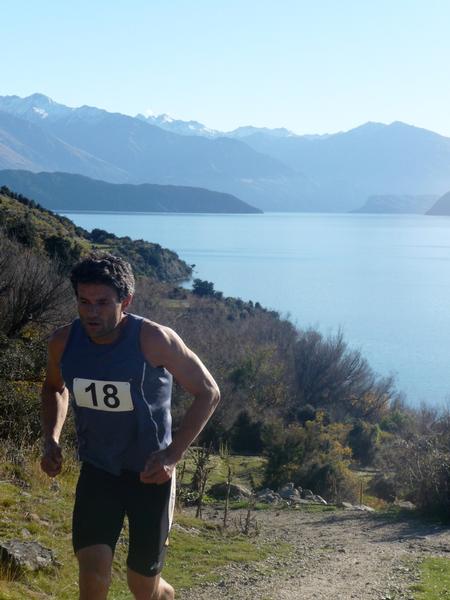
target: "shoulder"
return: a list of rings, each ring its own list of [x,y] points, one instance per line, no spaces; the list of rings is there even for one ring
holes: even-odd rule
[[[164,365],[167,358],[170,354],[179,352],[181,349],[185,348],[185,344],[177,333],[169,327],[144,319],[142,323],[140,338],[142,352],[147,360],[155,366]]]
[[[71,330],[72,324],[67,324],[55,330],[51,335],[48,341],[48,345],[49,353],[56,357],[57,356],[62,356]]]
[[[182,343],[180,336],[171,328],[151,321],[147,319],[143,319],[141,330],[141,343],[147,345],[151,344],[159,348],[169,347],[172,345]]]

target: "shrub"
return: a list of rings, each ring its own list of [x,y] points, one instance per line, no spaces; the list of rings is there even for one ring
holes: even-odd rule
[[[304,456],[305,452],[305,433],[304,428],[294,424],[286,427],[280,422],[275,422],[263,428],[263,440],[268,460],[267,461],[264,480],[264,485],[273,489],[278,489],[284,484],[295,479]]]
[[[73,297],[68,281],[58,270],[55,264],[30,250],[25,250],[19,245],[0,235],[0,328],[9,338],[19,335],[24,328],[31,323],[60,323],[62,319],[62,314],[69,306],[69,298]]]
[[[370,482],[368,488],[368,492],[379,498],[388,502],[394,502],[396,498],[397,494],[397,487],[393,480],[389,477],[384,474],[377,474]]]
[[[11,440],[21,446],[31,445],[40,439],[41,432],[40,417],[40,409],[39,396],[41,383],[26,381],[6,381],[4,380],[0,382],[0,440]]]
[[[450,415],[439,415],[429,410],[417,412],[415,419],[416,429],[409,432],[406,439],[391,434],[380,450],[380,461],[384,471],[392,473],[395,478],[397,495],[411,500],[423,513],[444,518],[450,520]]]
[[[238,416],[231,429],[231,448],[236,453],[243,453],[260,454],[263,448],[262,437],[262,423],[252,421],[247,411],[242,411]]]
[[[312,489],[315,493],[319,493],[329,500],[336,501],[345,499],[352,501],[356,498],[357,481],[349,469],[351,450],[344,444],[348,433],[348,426],[336,423],[325,426],[323,414],[319,411],[314,421],[308,420],[303,427],[296,424],[285,428],[279,421],[265,428],[263,437],[267,450],[268,461],[266,468],[264,485],[277,489],[287,482],[291,481],[298,485]]]
[[[312,461],[301,466],[298,472],[297,483],[304,488],[311,489],[315,493],[325,497],[329,501],[337,502],[344,501],[353,502],[357,501],[358,482],[357,478],[348,467],[347,463],[341,460],[336,460],[330,457],[323,457],[318,461]]]
[[[198,296],[209,296],[214,297],[215,293],[214,288],[214,283],[198,279],[194,279],[192,290],[193,293]]]
[[[378,425],[374,425],[358,419],[354,424],[348,435],[348,442],[353,454],[353,457],[364,465],[368,465],[373,463],[377,450],[380,431]]]
[[[325,337],[315,329],[300,332],[294,349],[297,392],[298,404],[303,405],[309,404],[314,407],[327,409],[335,420],[342,420],[348,417],[363,419],[372,422],[377,422],[384,416],[391,401],[398,397],[392,378],[378,378],[359,351],[348,348],[341,332],[334,336]]]

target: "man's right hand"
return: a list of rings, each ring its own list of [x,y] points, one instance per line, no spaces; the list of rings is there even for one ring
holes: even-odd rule
[[[62,468],[62,452],[61,448],[57,442],[53,440],[45,442],[44,447],[43,454],[41,460],[41,468],[48,476],[53,477],[59,474]]]

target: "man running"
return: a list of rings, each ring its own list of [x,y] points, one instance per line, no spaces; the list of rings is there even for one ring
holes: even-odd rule
[[[136,600],[172,600],[175,590],[160,576],[171,522],[174,499],[175,467],[188,447],[204,427],[220,399],[217,384],[200,360],[171,329],[126,312],[134,292],[134,278],[130,265],[120,258],[106,254],[89,256],[74,267],[71,277],[77,300],[79,319],[55,332],[49,341],[47,374],[42,391],[42,417],[44,445],[41,467],[52,478],[62,470],[62,454],[59,440],[67,412],[70,391],[76,422],[79,458],[82,462],[73,515],[73,545],[79,564],[79,600],[104,600],[108,594],[114,550],[126,514],[129,522],[129,543],[127,579],[129,588]],[[172,440],[170,410],[172,375],[194,398]]]

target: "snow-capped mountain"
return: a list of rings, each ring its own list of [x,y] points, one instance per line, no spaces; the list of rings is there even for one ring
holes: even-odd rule
[[[182,135],[193,135],[207,137],[219,137],[224,135],[219,131],[211,129],[200,123],[194,120],[186,121],[175,119],[166,114],[162,114],[157,116],[152,115],[146,116],[142,114],[139,114],[135,117],[148,123],[159,127],[165,130]]]
[[[85,105],[77,108],[73,108],[56,102],[47,96],[39,93],[36,93],[24,98],[17,96],[0,96],[0,111],[7,113],[16,117],[22,118],[41,125],[44,121],[51,122],[72,117],[76,117],[85,120],[95,120],[107,114],[107,111]]]
[[[30,121],[38,123],[45,119],[57,119],[69,115],[74,109],[68,107],[62,104],[58,104],[50,98],[40,93],[36,93],[24,98],[15,95],[9,96],[0,96],[0,111],[2,111],[20,118],[24,118]]]
[[[275,138],[296,137],[296,134],[289,130],[284,128],[278,128],[272,129],[263,127],[261,128],[250,126],[244,126],[228,132],[212,129],[197,121],[192,120],[186,121],[175,119],[166,114],[146,116],[142,114],[138,114],[136,118],[166,130],[181,135],[193,135],[211,138],[222,137],[227,137],[235,139],[242,139],[251,135],[258,134],[263,134]]]

